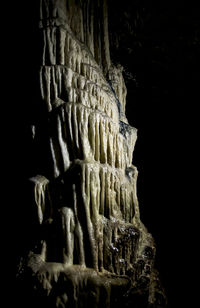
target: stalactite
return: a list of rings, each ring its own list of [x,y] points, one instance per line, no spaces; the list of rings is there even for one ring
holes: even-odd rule
[[[34,242],[41,241],[40,250],[33,245],[27,258],[27,272],[21,281],[25,280],[29,273],[34,277],[34,290],[31,294],[30,298],[40,290],[42,299],[50,298],[51,303],[50,307],[89,307],[90,302],[95,307],[114,307],[115,301],[123,306],[127,294],[131,293],[134,299],[134,292],[140,290],[139,284],[142,279],[151,280],[154,272],[155,245],[151,236],[141,222],[136,190],[137,170],[132,164],[134,146],[137,138],[137,130],[130,126],[125,115],[126,95],[126,88],[123,77],[123,70],[120,66],[116,67],[111,63],[109,47],[106,0],[101,1],[49,0],[40,0],[39,38],[41,47],[40,54],[38,76],[40,91],[38,99],[41,104],[43,120],[37,122],[43,134],[48,171],[40,167],[41,174],[29,178],[32,184],[35,224]],[[43,143],[39,142],[41,148],[37,151],[43,151]],[[149,294],[148,283],[144,294]]]

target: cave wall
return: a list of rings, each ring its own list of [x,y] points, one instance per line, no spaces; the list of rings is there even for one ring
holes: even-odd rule
[[[136,191],[137,169],[133,164],[133,152],[137,136],[137,129],[129,125],[125,112],[127,91],[123,77],[123,68],[111,62],[109,44],[106,1],[63,1],[40,1],[35,9],[38,25],[33,27],[34,41],[33,67],[31,71],[36,80],[29,89],[34,90],[27,116],[24,148],[26,156],[23,180],[20,184],[23,188],[18,192],[20,200],[19,218],[20,230],[20,242],[18,246],[19,258],[17,273],[19,300],[28,305],[42,303],[55,307],[87,307],[100,307],[105,300],[107,308],[122,305],[138,307],[164,307],[166,300],[154,265],[156,249],[153,238],[141,222]],[[25,289],[26,296],[21,293]]]

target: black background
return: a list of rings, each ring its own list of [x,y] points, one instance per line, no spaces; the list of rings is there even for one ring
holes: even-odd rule
[[[114,63],[121,63],[124,67],[124,75],[128,90],[126,114],[130,124],[138,129],[138,137],[134,153],[133,162],[137,167],[139,172],[138,185],[138,195],[142,220],[154,237],[157,245],[157,266],[160,272],[163,284],[167,291],[170,307],[182,307],[186,302],[189,307],[196,307],[195,299],[198,294],[196,290],[199,284],[197,271],[199,262],[198,215],[199,200],[198,196],[199,168],[198,152],[199,136],[199,75],[200,41],[199,37],[200,25],[199,9],[189,1],[183,3],[176,1],[123,1],[118,4],[113,0],[109,0],[111,41],[111,55]],[[2,10],[2,18],[5,14],[2,29],[2,107],[1,111],[2,135],[2,180],[3,184],[2,193],[2,210],[6,208],[6,215],[2,214],[2,226],[5,219],[6,227],[3,226],[2,238],[6,240],[6,247],[3,243],[3,258],[8,260],[9,266],[5,268],[6,272],[13,267],[12,258],[17,248],[17,240],[15,233],[18,227],[15,218],[15,214],[20,206],[19,196],[24,191],[20,183],[26,173],[27,148],[24,142],[26,135],[26,125],[30,118],[32,111],[30,107],[34,101],[35,76],[37,53],[34,39],[36,18],[35,6],[28,1],[9,1]],[[7,283],[10,287],[10,276]]]
[[[133,162],[137,167],[139,172],[138,183],[138,195],[142,220],[154,237],[157,245],[157,256],[156,263],[160,273],[162,282],[166,290],[170,307],[194,307],[197,293],[198,280],[196,280],[198,268],[197,264],[198,236],[198,181],[199,167],[198,158],[199,124],[199,81],[200,33],[200,11],[192,2],[164,1],[124,1],[118,5],[110,0],[110,13],[112,20],[110,24],[112,59],[124,66],[124,75],[128,91],[126,113],[130,124],[138,129],[138,136],[133,157]]]
[[[164,1],[124,1],[117,5],[114,1],[110,0],[110,15],[112,20],[110,24],[111,36],[111,49],[112,59],[124,66],[124,75],[127,87],[127,101],[126,114],[130,124],[138,129],[138,138],[133,156],[133,162],[137,167],[139,172],[138,183],[138,195],[142,220],[154,237],[157,245],[157,256],[156,263],[160,273],[162,282],[166,290],[170,307],[196,307],[196,290],[198,286],[198,267],[197,262],[198,252],[198,184],[199,164],[198,160],[199,126],[199,100],[200,16],[200,10],[192,2]]]

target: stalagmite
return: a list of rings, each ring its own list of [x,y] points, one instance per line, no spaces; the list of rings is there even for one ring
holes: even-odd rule
[[[38,99],[41,105],[43,118],[36,121],[35,135],[39,130],[43,141],[34,145],[42,150],[44,140],[46,167],[40,166],[40,173],[30,178],[33,200],[37,221],[33,226],[34,240],[43,242],[40,250],[30,243],[28,256],[24,258],[24,268],[20,277],[20,285],[27,284],[28,308],[32,300],[36,307],[40,299],[47,307],[123,307],[138,307],[143,300],[148,308],[148,297],[152,298],[150,291],[151,280],[155,272],[154,268],[155,246],[153,239],[141,222],[136,191],[137,169],[132,163],[132,157],[138,130],[130,126],[125,115],[126,97],[126,88],[123,77],[123,71],[120,66],[116,67],[111,63],[109,48],[106,1],[92,0],[81,1],[69,0],[40,0],[39,36],[41,56],[39,62],[38,78],[40,85],[40,93]],[[41,138],[38,132],[37,138]]]

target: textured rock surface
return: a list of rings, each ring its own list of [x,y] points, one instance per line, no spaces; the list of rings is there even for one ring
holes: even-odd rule
[[[137,130],[129,125],[125,115],[126,89],[122,73],[122,66],[114,67],[110,60],[106,1],[43,0],[38,5],[38,67],[38,101],[36,105],[35,117],[30,126],[31,136],[31,151],[34,155],[30,164],[31,176],[26,183],[27,228],[24,232],[31,233],[31,238],[27,236],[26,247],[18,267],[18,275],[19,301],[28,307],[43,304],[49,307],[120,307],[164,307],[166,301],[154,264],[156,250],[154,241],[140,220],[138,203],[136,191],[137,169],[132,163],[133,152],[137,136]]]

